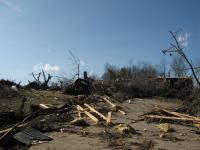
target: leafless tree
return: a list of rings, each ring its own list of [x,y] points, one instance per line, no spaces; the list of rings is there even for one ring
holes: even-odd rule
[[[171,35],[174,42],[170,44],[170,47],[161,51],[165,54],[169,53],[167,54],[170,54],[171,57],[173,52],[174,53],[175,53],[180,55],[184,60],[189,67],[190,71],[191,69],[192,74],[198,85],[200,88],[200,82],[196,74],[195,68],[192,63],[188,58],[184,51],[183,52],[184,46],[180,43],[182,42],[178,40],[178,32],[175,32],[169,31]]]
[[[187,68],[187,65],[186,65],[184,60],[183,57],[182,57],[179,55],[174,55],[172,59],[171,65],[170,65],[173,72],[176,77],[181,77],[186,76],[186,75],[188,71],[188,70],[184,68]]]
[[[79,77],[78,78],[80,77],[80,61],[78,57],[74,57],[76,56],[71,52],[73,51],[69,50],[69,53],[76,66],[77,70],[77,73],[74,75]]]
[[[47,77],[44,71],[45,70],[43,70],[37,74],[34,74],[32,71],[32,75],[35,81],[33,82],[37,82],[35,83],[39,86],[48,87],[49,81],[50,81],[52,77],[49,73]],[[43,82],[40,80],[41,74],[43,77]],[[31,83],[29,80],[29,85]]]
[[[157,65],[158,67],[158,71],[160,72],[160,76],[164,76],[164,78],[167,74],[167,71],[165,58],[162,58],[159,65]]]
[[[196,67],[195,70],[196,68],[196,73],[199,80],[200,78],[200,67]],[[198,59],[195,63],[196,66],[200,66],[200,60]]]

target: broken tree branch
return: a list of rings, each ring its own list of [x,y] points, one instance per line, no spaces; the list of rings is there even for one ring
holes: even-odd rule
[[[188,65],[191,70],[192,74],[198,85],[200,88],[200,82],[196,74],[195,69],[195,68],[189,60],[187,56],[183,51],[183,47],[180,46],[180,42],[178,40],[177,36],[177,32],[175,32],[169,31],[172,36],[173,40],[174,38],[175,44],[171,44],[170,48],[166,49],[161,52],[165,53],[163,54],[170,53],[170,55],[171,56],[173,52],[178,53],[182,58],[183,56],[183,58]]]

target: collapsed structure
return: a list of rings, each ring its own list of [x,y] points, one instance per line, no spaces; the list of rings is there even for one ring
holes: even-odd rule
[[[121,115],[122,119],[126,120],[126,116],[129,112],[126,107],[123,107],[118,99],[114,99],[112,95],[106,95],[109,89],[116,90],[111,81],[98,80],[96,81],[90,81],[86,78],[84,79],[78,79],[71,88],[72,92],[75,96],[65,97],[61,104],[52,104],[51,101],[44,103],[44,95],[48,90],[44,91],[38,90],[30,91],[36,95],[35,100],[31,100],[30,94],[29,96],[23,94],[29,91],[22,89],[23,97],[20,97],[20,101],[17,102],[18,106],[18,111],[13,110],[9,111],[0,112],[1,125],[0,136],[0,147],[7,149],[11,149],[17,146],[24,147],[22,148],[27,149],[32,145],[44,143],[55,140],[44,133],[54,131],[64,133],[72,133],[85,134],[82,129],[88,126],[94,126],[107,127],[103,134],[109,137],[112,135],[113,137],[122,138],[134,135],[141,135],[141,133],[130,125],[124,122],[119,122],[115,120],[117,115]],[[197,128],[200,128],[200,118],[197,116],[193,116],[174,111],[170,111],[166,109],[156,106],[152,112],[139,116],[140,118],[131,121],[135,123],[141,121],[169,122],[169,123],[173,122],[177,123],[191,125]],[[177,88],[181,86],[192,88],[192,83],[190,79],[182,78],[157,78],[155,82],[162,83],[163,87]],[[60,99],[59,95],[63,96],[61,92],[56,93],[52,91],[52,95],[55,102]],[[166,124],[158,126],[162,131],[167,132],[170,128],[169,124]],[[126,99],[125,103],[132,104],[133,99]],[[42,99],[36,103],[38,94],[41,94]],[[19,94],[21,89],[18,91],[14,91],[16,95]],[[25,107],[28,108],[29,112],[25,111]],[[152,142],[147,143],[152,146]],[[17,97],[14,94],[13,97]],[[49,95],[45,96],[49,98]],[[119,83],[120,81],[115,81]],[[181,83],[180,85],[176,83]]]

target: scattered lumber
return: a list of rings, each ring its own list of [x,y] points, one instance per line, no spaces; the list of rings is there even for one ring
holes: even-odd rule
[[[162,115],[159,113],[159,115],[155,115],[155,110],[153,115],[152,115],[149,113],[144,115],[144,118],[147,119],[153,119],[168,120],[175,121],[188,122],[192,123],[195,127],[200,128],[200,118],[198,117],[196,117],[185,114],[177,112],[170,111],[166,109],[158,107],[157,105],[156,108],[159,112],[165,112],[164,113],[166,114],[164,115]],[[169,114],[169,116],[165,115],[167,114]]]
[[[24,127],[28,124],[26,123],[22,124],[17,124],[12,127],[5,129],[0,131],[0,135],[3,134],[5,134],[1,136],[0,139],[1,140],[7,135],[15,129],[18,128]]]
[[[159,119],[173,120],[187,121],[191,121],[194,122],[199,120],[195,120],[190,118],[182,118],[174,117],[164,116],[152,115],[148,115],[144,117],[146,118]]]
[[[104,97],[100,97],[113,107],[116,107],[117,105],[113,103],[109,100],[108,99],[107,97],[103,96]]]
[[[32,114],[30,115],[25,118],[20,122],[16,123],[14,126],[7,129],[3,130],[0,131],[0,134],[4,134],[0,137],[0,142],[2,140],[16,129],[22,127],[24,127],[28,124],[24,122],[29,119],[29,118],[33,116],[33,114]]]
[[[102,99],[112,106],[112,108],[124,115],[126,115],[126,111],[125,113],[124,111],[120,109],[120,107],[115,104],[111,102],[111,98],[107,97],[109,96],[104,96],[100,98],[102,98]]]
[[[98,115],[103,119],[107,121],[107,117],[106,117],[102,114],[96,110],[96,109],[85,103],[84,105],[90,109],[90,110]]]
[[[77,110],[84,112],[88,117],[96,123],[100,122],[99,121],[98,119],[89,112],[79,105],[77,105]]]
[[[0,136],[1,134],[0,141],[4,139],[4,138],[8,136],[17,130],[17,129],[22,128],[29,126],[29,121],[35,117],[39,115],[45,115],[53,113],[57,113],[59,109],[55,108],[52,108],[48,106],[45,104],[40,104],[40,106],[43,106],[43,109],[40,109],[35,111],[31,114],[23,119],[23,120],[17,123],[11,127],[8,128],[0,131]]]
[[[183,118],[181,117],[185,118],[183,117],[190,118],[195,120],[199,120],[200,122],[200,118],[188,115],[176,112],[174,112],[167,110],[163,108],[159,108],[161,107],[156,106],[156,108],[164,112],[175,116]]]
[[[95,109],[89,105],[85,103],[84,105],[87,107],[93,112],[100,116],[101,118],[105,120],[107,124],[110,124],[111,122],[111,112],[108,112],[108,116],[106,117],[101,113],[99,112]]]

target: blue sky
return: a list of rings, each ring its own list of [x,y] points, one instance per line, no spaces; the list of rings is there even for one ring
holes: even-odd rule
[[[189,35],[186,41],[186,53],[195,61],[200,58],[200,1],[196,0],[138,0],[0,0],[0,78],[6,78],[26,81],[31,78],[30,73],[44,67],[53,74],[58,75],[62,75],[66,72],[67,77],[71,77],[75,66],[70,59],[69,49],[81,60],[81,69],[100,75],[103,73],[105,63],[108,62],[117,66],[126,66],[131,58],[134,63],[141,61],[149,62],[153,64],[159,64],[163,58],[169,63],[169,57],[162,54],[161,49],[168,47],[170,41],[169,30],[175,31],[181,28],[185,31],[182,36]]]

